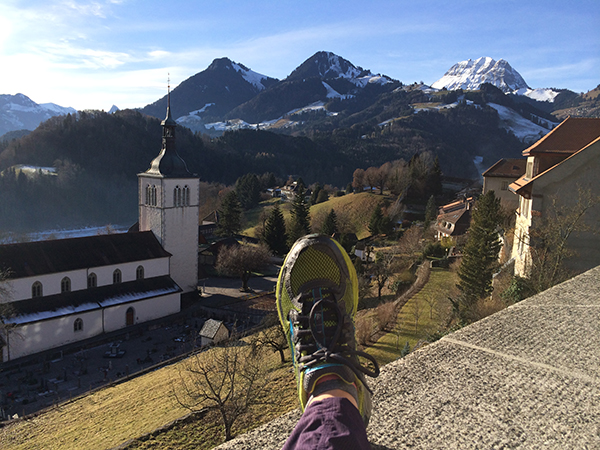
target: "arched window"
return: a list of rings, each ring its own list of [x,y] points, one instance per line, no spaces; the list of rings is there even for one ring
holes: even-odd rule
[[[153,206],[157,206],[157,190],[156,185],[154,185],[152,186],[151,195],[151,205]]]
[[[121,283],[122,279],[122,274],[120,270],[119,269],[115,269],[113,273],[113,284],[116,284]]]
[[[173,192],[174,197],[173,201],[175,207],[182,206],[182,192],[180,187],[178,186],[177,185],[174,189],[174,194]]]
[[[32,298],[41,297],[43,296],[43,287],[41,282],[37,281],[33,283],[32,288]]]
[[[140,265],[136,269],[136,280],[140,280],[144,279],[144,267]]]
[[[190,204],[190,191],[189,186],[185,185],[183,189],[183,205],[185,206],[189,206]]]
[[[129,307],[126,312],[126,326],[129,326],[134,324],[135,320],[135,311],[133,307]]]
[[[92,288],[97,287],[97,278],[96,274],[92,272],[93,273],[89,273],[87,280],[87,286],[88,288]]]
[[[149,205],[151,200],[151,194],[150,185],[146,185],[145,192],[145,205]]]
[[[71,281],[68,277],[64,277],[61,281],[61,293],[71,292]]]
[[[74,332],[78,332],[83,331],[83,321],[81,318],[77,318],[74,322]]]

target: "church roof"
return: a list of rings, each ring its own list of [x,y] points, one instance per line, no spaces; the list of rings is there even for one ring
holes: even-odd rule
[[[13,302],[10,304],[9,317],[5,318],[5,322],[17,324],[23,324],[68,315],[81,313],[102,308],[146,299],[168,294],[181,292],[181,288],[168,275],[104,286],[48,296]]]
[[[112,234],[55,240],[0,245],[0,269],[10,271],[9,278],[20,278],[69,271],[73,270],[167,257],[171,256],[170,252],[165,251],[151,231]]]

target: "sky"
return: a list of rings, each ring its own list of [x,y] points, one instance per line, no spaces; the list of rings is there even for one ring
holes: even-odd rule
[[[487,56],[508,61],[532,88],[565,88],[578,92],[587,92],[600,84],[600,1],[596,0],[472,0],[430,0],[305,0],[301,1],[263,0],[256,2],[236,0],[0,0],[0,94],[25,94],[37,103],[54,103],[79,109],[109,110],[113,104],[122,109],[142,107],[165,96],[169,79],[172,88],[210,65],[215,58],[226,57],[264,75],[282,79],[317,51],[330,51],[373,73],[384,74],[408,84],[421,81],[432,85],[456,62]]]

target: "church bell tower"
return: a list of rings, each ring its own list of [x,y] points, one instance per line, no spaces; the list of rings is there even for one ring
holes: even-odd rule
[[[189,172],[185,162],[176,151],[175,132],[177,124],[171,115],[170,106],[170,86],[168,92],[166,117],[162,122],[162,149],[146,172],[138,174],[139,231],[153,231],[165,250],[172,254],[170,261],[170,275],[185,293],[197,290],[198,270],[198,234],[199,212],[199,177]]]

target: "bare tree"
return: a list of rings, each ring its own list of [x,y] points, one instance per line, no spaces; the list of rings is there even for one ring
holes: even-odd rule
[[[376,167],[370,167],[366,169],[364,176],[364,180],[366,184],[370,187],[370,191],[372,192],[374,187],[376,187],[378,183],[379,179],[379,169]]]
[[[390,277],[394,273],[394,269],[393,265],[394,261],[394,254],[389,252],[384,253],[382,252],[377,253],[375,262],[370,266],[369,272],[378,289],[378,300],[380,303],[381,299],[382,291]]]
[[[253,272],[264,269],[267,265],[271,256],[269,251],[263,246],[257,246],[246,244],[226,246],[221,249],[217,258],[216,268],[219,273],[230,276],[236,276],[241,278],[243,286],[239,289],[244,292],[250,292],[248,286],[248,282]]]
[[[430,311],[429,318],[432,319],[433,317],[433,309],[437,302],[437,297],[435,292],[431,292],[424,293],[423,298],[429,307],[429,313]]]
[[[269,347],[275,352],[279,353],[282,364],[286,362],[285,357],[285,350],[289,347],[287,337],[282,327],[276,314],[271,314],[264,319],[262,323],[264,329],[254,335],[251,344],[256,349],[260,349],[264,347]]]
[[[584,190],[580,188],[578,194],[578,201],[567,204],[560,204],[555,196],[551,201],[551,205],[546,215],[537,226],[532,229],[529,238],[529,248],[531,259],[529,281],[534,292],[541,292],[563,281],[573,274],[564,266],[567,260],[576,256],[576,252],[569,246],[569,240],[575,233],[586,232],[598,233],[598,224],[591,225],[584,220],[586,213],[592,208],[600,204],[600,196],[593,195],[590,190]]]
[[[413,296],[412,307],[413,305],[412,312],[412,316],[414,320],[415,328],[415,333],[419,332],[418,331],[418,323],[420,318],[421,318],[423,310],[421,301],[419,296],[415,296],[414,298]]]
[[[353,175],[353,179],[352,186],[354,189],[354,191],[362,192],[363,190],[365,181],[364,180],[365,173],[364,169],[359,168],[354,171]]]
[[[394,324],[396,320],[396,307],[393,301],[383,303],[377,306],[375,310],[375,316],[380,330],[385,331],[389,326]]]
[[[207,408],[216,410],[221,416],[224,425],[226,441],[232,439],[232,426],[241,415],[247,412],[254,406],[264,403],[263,397],[265,388],[268,382],[267,371],[260,353],[251,352],[249,347],[238,344],[215,348],[207,352],[197,353],[184,361],[179,367],[179,383],[173,385],[175,397],[178,403],[192,412]]]

